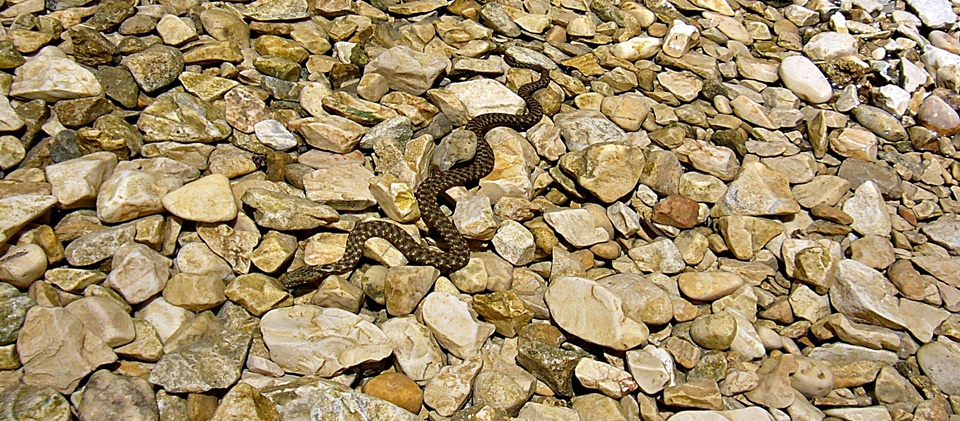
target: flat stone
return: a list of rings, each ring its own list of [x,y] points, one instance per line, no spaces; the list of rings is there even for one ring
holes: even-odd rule
[[[251,335],[231,330],[223,330],[206,337],[178,347],[161,358],[151,372],[148,380],[153,384],[161,386],[165,390],[175,393],[203,393],[211,390],[228,388],[239,380],[251,341]]]
[[[58,201],[55,196],[29,194],[0,198],[0,233],[0,244],[7,243],[5,242],[27,224],[45,213],[55,205]]]
[[[366,362],[378,361],[388,356],[393,352],[394,346],[390,340],[379,328],[356,315],[340,309],[319,307],[310,305],[299,305],[273,310],[265,314],[261,320],[260,327],[265,343],[270,351],[271,359],[282,367],[285,371],[305,375],[332,376],[350,367]]]
[[[415,421],[419,419],[416,415],[388,401],[355,391],[348,387],[330,380],[309,376],[282,385],[263,388],[260,393],[271,401],[279,416],[274,419],[316,419],[324,421],[374,419],[386,421]],[[344,414],[345,408],[350,408],[350,413]]]
[[[144,379],[127,376],[119,376],[104,370],[99,370],[91,376],[86,385],[82,398],[77,407],[80,416],[86,419],[101,419],[115,417],[120,417],[126,420],[137,421],[147,421],[159,419],[159,411],[152,386]]]
[[[231,134],[231,128],[225,119],[223,112],[207,103],[189,94],[181,92],[169,92],[161,95],[141,113],[137,125],[144,133],[144,139],[149,142],[170,141],[187,143],[196,142],[210,143],[224,139]]]
[[[626,317],[622,309],[622,300],[618,297],[595,282],[584,278],[572,277],[562,277],[553,281],[545,294],[545,301],[550,309],[551,317],[566,331],[590,342],[615,349],[622,350],[633,348],[646,340],[648,330],[645,325]]]
[[[203,222],[214,222],[227,221],[236,217],[238,211],[237,202],[230,187],[230,182],[225,176],[218,174],[212,174],[190,183],[165,195],[161,199],[164,208],[175,215],[188,220]]]
[[[83,322],[63,308],[51,308],[36,306],[29,310],[17,342],[17,349],[24,366],[24,383],[36,386],[48,386],[66,394],[72,393],[82,379],[99,366],[115,362],[117,358],[113,351],[95,334],[84,328]]]
[[[848,259],[838,262],[836,275],[837,283],[830,291],[831,303],[837,310],[847,316],[894,329],[901,329],[906,326],[903,316],[896,299],[887,292],[886,286],[888,282],[881,273],[861,263]]]
[[[449,60],[426,54],[417,51],[404,45],[397,45],[378,55],[364,67],[364,74],[375,73],[384,76],[390,88],[414,95],[421,95],[431,87],[440,73],[449,67]]]

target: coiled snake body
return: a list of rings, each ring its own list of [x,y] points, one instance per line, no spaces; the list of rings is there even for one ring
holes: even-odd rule
[[[543,115],[543,108],[532,96],[534,92],[547,86],[551,80],[547,69],[531,64],[521,63],[504,54],[505,61],[511,66],[529,68],[539,72],[539,79],[518,88],[518,94],[525,102],[528,112],[519,115],[499,113],[490,113],[477,116],[469,121],[465,128],[477,135],[476,155],[470,164],[449,170],[436,173],[429,177],[419,186],[416,195],[422,218],[429,229],[438,236],[444,251],[436,251],[420,243],[398,226],[384,221],[370,221],[361,223],[350,232],[347,240],[345,253],[339,261],[328,265],[304,266],[284,275],[279,279],[288,288],[307,283],[316,283],[331,275],[347,273],[360,261],[364,244],[369,238],[378,237],[386,239],[398,249],[411,261],[417,264],[433,266],[445,273],[457,270],[465,266],[469,260],[469,249],[466,241],[449,218],[441,211],[438,201],[439,194],[454,186],[462,185],[486,176],[493,170],[495,160],[493,150],[484,138],[486,133],[496,127],[511,127],[517,129],[527,129],[540,121]]]

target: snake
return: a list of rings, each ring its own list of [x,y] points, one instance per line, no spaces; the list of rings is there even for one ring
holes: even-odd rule
[[[349,232],[342,258],[332,264],[303,266],[280,276],[281,283],[289,289],[299,285],[321,282],[329,276],[347,273],[359,263],[366,240],[376,237],[383,238],[395,247],[410,261],[420,265],[433,266],[443,273],[453,272],[466,266],[469,261],[470,253],[467,241],[440,208],[439,195],[455,186],[461,186],[484,177],[492,172],[495,162],[494,150],[485,139],[486,133],[497,127],[508,127],[520,130],[528,129],[540,121],[544,113],[542,105],[532,96],[535,92],[548,86],[551,81],[548,69],[538,65],[520,62],[508,54],[504,54],[504,61],[510,66],[530,69],[539,73],[539,79],[519,87],[517,94],[524,100],[527,111],[522,114],[492,113],[481,114],[469,120],[465,128],[476,135],[477,145],[473,159],[467,164],[447,170],[435,172],[421,183],[415,194],[424,224],[437,238],[440,250],[431,248],[420,242],[397,225],[383,220],[362,221]]]

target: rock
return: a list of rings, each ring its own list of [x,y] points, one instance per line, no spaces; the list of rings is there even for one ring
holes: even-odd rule
[[[170,275],[170,261],[146,245],[132,242],[125,242],[117,248],[112,257],[112,271],[108,275],[105,283],[126,299],[128,303],[137,304],[145,301],[162,291]]]
[[[644,158],[641,150],[626,145],[614,143],[603,143],[589,146],[582,150],[566,154],[560,160],[560,167],[577,179],[578,184],[595,195],[604,203],[611,203],[634,190],[643,170]]]
[[[117,155],[110,152],[99,152],[47,166],[45,172],[47,179],[50,183],[52,192],[57,198],[60,207],[67,209],[90,206],[95,202],[100,185],[114,169],[118,161]]]
[[[262,318],[260,328],[273,361],[280,365],[285,371],[306,375],[332,376],[348,368],[365,362],[378,361],[390,355],[393,351],[394,347],[390,340],[380,329],[356,315],[337,308],[325,308],[309,305],[299,305],[291,307],[270,310]]]
[[[12,420],[29,419],[57,421],[67,421],[73,419],[69,402],[59,393],[55,389],[48,387],[33,386],[24,384],[18,384],[12,387],[4,388],[0,395],[0,417]]]
[[[47,268],[48,260],[43,248],[36,244],[23,244],[25,245],[11,247],[4,256],[0,257],[0,280],[20,288],[26,289],[35,281],[42,277]]]
[[[759,162],[753,162],[743,166],[734,181],[729,185],[725,196],[719,201],[714,209],[717,216],[730,215],[760,216],[767,215],[785,215],[800,212],[799,206],[790,191],[788,180],[780,173]]]
[[[573,377],[579,361],[585,357],[584,353],[555,348],[542,342],[534,340],[523,343],[520,347],[516,359],[518,364],[533,374],[537,379],[545,384],[555,393],[560,396],[573,396]]]
[[[952,9],[950,3],[940,0],[913,0],[906,2],[917,14],[925,26],[935,29],[939,29],[957,22],[957,15]]]
[[[429,89],[440,74],[450,66],[449,61],[445,59],[439,59],[435,56],[419,52],[403,45],[397,45],[380,54],[368,63],[364,68],[364,73],[376,73],[385,76],[388,86],[392,89],[415,95],[421,95]]]
[[[36,306],[29,309],[17,342],[17,349],[23,364],[24,383],[36,386],[48,386],[67,394],[72,393],[83,378],[99,366],[117,361],[116,354],[95,334],[84,328],[83,322],[63,308],[51,308]]]
[[[405,316],[390,319],[378,325],[395,345],[394,354],[403,373],[415,381],[424,382],[435,378],[443,366],[444,356],[441,349],[427,327],[419,322],[412,316]]]
[[[473,383],[483,364],[480,356],[475,356],[465,360],[459,364],[443,366],[435,377],[424,387],[424,403],[442,415],[447,416],[453,415],[466,401],[471,395]]]
[[[853,127],[851,128],[843,129],[837,137],[831,139],[829,143],[831,150],[844,157],[852,158],[856,158],[868,161],[875,161],[877,157],[877,150],[878,144],[876,136],[869,131],[859,128]]]
[[[189,143],[194,142],[200,142],[207,143],[222,140],[231,134],[231,128],[224,118],[224,114],[219,109],[204,102],[191,95],[180,92],[169,92],[161,95],[143,111],[137,123],[138,127],[144,132],[144,140],[149,141],[173,141]]]
[[[931,95],[924,99],[917,114],[918,121],[929,129],[936,132],[942,136],[950,136],[957,132],[960,127],[960,117],[954,109],[938,96]]]
[[[170,186],[163,183],[152,173],[133,170],[125,170],[117,171],[101,185],[97,197],[97,214],[101,221],[109,223],[118,223],[161,212],[163,208],[161,197],[167,193]],[[180,187],[178,179],[174,187]]]
[[[417,384],[408,377],[400,373],[386,372],[371,379],[363,385],[363,391],[367,394],[393,403],[401,407],[414,414],[419,414],[423,401],[423,394]]]
[[[279,419],[279,415],[275,405],[255,388],[247,383],[238,383],[224,395],[211,420],[214,421],[225,421],[235,419],[251,418],[253,416],[257,416],[254,419],[266,421]]]
[[[896,141],[903,140],[907,138],[906,130],[897,119],[885,111],[878,108],[866,105],[862,105],[853,109],[852,112],[857,121],[876,135],[891,141]]]
[[[157,420],[160,416],[152,386],[144,379],[132,377],[115,375],[105,370],[99,370],[91,376],[85,388],[80,402],[77,409],[82,419],[101,419],[115,417],[121,417],[126,420]]]
[[[610,233],[603,228],[598,226],[590,212],[585,209],[560,209],[544,213],[544,220],[552,226],[559,234],[576,247],[585,247],[610,240]]]
[[[417,421],[419,417],[390,402],[362,393],[356,392],[348,387],[323,378],[308,376],[282,385],[263,388],[260,393],[269,399],[276,408],[279,415],[278,419],[316,419],[322,421],[375,419],[386,421]],[[344,408],[350,408],[349,413],[344,413]]]
[[[187,344],[182,345],[162,357],[151,372],[148,380],[170,392],[177,393],[203,393],[211,390],[228,388],[239,380],[241,369],[245,361],[251,340],[251,335],[231,330],[223,330]]]
[[[855,37],[849,34],[830,31],[824,31],[813,36],[803,47],[803,53],[813,61],[819,61],[835,59],[856,54],[858,49],[858,43]]]
[[[3,198],[0,198],[0,244],[6,243],[6,241],[28,223],[41,216],[54,206],[58,201],[56,196],[27,194]]]
[[[157,45],[138,53],[126,57],[121,61],[122,65],[130,71],[141,88],[147,93],[151,93],[172,83],[183,72],[185,63],[184,58],[180,51],[173,47]]]
[[[136,336],[133,321],[122,307],[113,300],[105,297],[91,296],[73,302],[65,307],[67,311],[81,320],[87,330],[97,335],[108,347],[117,347],[133,341]]]
[[[230,220],[236,217],[238,211],[236,199],[231,191],[229,181],[225,176],[218,174],[212,174],[185,185],[165,195],[161,199],[164,208],[175,215],[188,220],[203,222],[217,222]]]
[[[940,342],[932,342],[921,347],[917,352],[917,361],[923,371],[943,393],[950,394],[956,394],[960,389],[960,377],[957,376],[957,371],[953,369],[960,361],[960,353],[955,346]]]
[[[784,58],[779,67],[779,76],[783,81],[784,85],[800,98],[811,103],[816,104],[824,103],[831,99],[833,92],[831,85],[825,76],[821,73],[819,68],[809,59],[799,55]]]
[[[92,73],[70,59],[59,48],[50,46],[44,48],[37,54],[15,70],[15,76],[10,89],[10,96],[26,99],[39,99],[52,102],[60,100],[96,96],[102,93],[103,89],[97,79]]]
[[[630,349],[644,342],[648,332],[646,326],[626,317],[622,309],[622,300],[618,297],[595,282],[588,279],[568,276],[553,280],[545,295],[545,301],[550,309],[551,317],[565,330],[589,342],[619,350]]]
[[[2,320],[2,324],[0,324],[0,345],[4,346],[12,344],[16,341],[29,309],[37,304],[25,294],[21,294],[15,287],[5,284],[0,284],[0,320]]]
[[[853,260],[842,260],[836,264],[837,270],[836,274],[837,284],[830,291],[831,304],[840,312],[852,318],[865,320],[871,323],[895,329],[900,329],[906,326],[896,299],[888,293],[885,286],[887,282],[881,273],[860,263]]]
[[[863,235],[875,235],[884,237],[890,234],[891,226],[891,220],[878,187],[873,181],[867,181],[855,190],[854,196],[843,203],[842,210],[853,218],[852,228]]]
[[[495,330],[494,325],[477,321],[469,312],[467,305],[449,293],[443,292],[432,292],[421,303],[422,311],[421,316],[425,324],[433,334],[441,346],[457,357],[462,359],[477,355],[482,344]]]

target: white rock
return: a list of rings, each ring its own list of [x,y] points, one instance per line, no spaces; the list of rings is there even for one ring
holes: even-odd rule
[[[852,35],[829,31],[824,31],[813,36],[810,40],[803,48],[804,54],[812,60],[817,61],[829,60],[852,55],[857,53],[858,47],[857,39]]]
[[[461,301],[455,296],[446,292],[431,292],[423,301],[421,305],[421,316],[424,322],[436,338],[440,345],[458,358],[464,359],[478,354],[482,345],[495,330],[494,325],[476,320],[471,314],[467,304]]]
[[[151,301],[136,313],[136,318],[148,322],[155,330],[160,340],[165,342],[171,336],[185,323],[194,317],[194,313],[186,309],[175,306],[167,302],[161,297]]]
[[[534,236],[528,229],[518,222],[512,220],[508,220],[501,225],[491,242],[499,255],[515,266],[523,266],[533,261],[536,246]]]
[[[138,243],[125,243],[114,253],[112,263],[112,271],[108,274],[105,284],[115,290],[131,304],[137,304],[143,302],[161,292],[170,276],[170,260],[145,245]]]
[[[875,98],[875,102],[881,108],[900,117],[906,112],[911,96],[909,92],[898,86],[894,85],[884,85],[877,90],[877,94]]]
[[[19,116],[11,105],[8,98],[5,95],[0,101],[0,132],[15,131],[21,128],[26,122]]]
[[[851,226],[854,230],[863,235],[875,235],[885,237],[889,235],[892,228],[892,222],[879,188],[873,181],[869,180],[857,188],[853,196],[843,203],[842,210],[852,217],[854,221]]]
[[[516,114],[523,111],[525,104],[522,98],[498,81],[484,78],[465,82],[453,83],[444,88],[461,101],[469,119],[485,113],[501,113]]]
[[[262,143],[278,151],[287,151],[297,146],[297,140],[281,122],[273,119],[268,119],[259,122],[254,125],[254,130],[258,140]]]
[[[104,151],[90,154],[77,158],[46,166],[44,170],[48,181],[51,185],[52,194],[57,197],[59,208],[68,209],[82,207],[88,207],[94,205],[99,188],[103,181],[112,173],[118,162],[117,156],[113,153]]]
[[[631,350],[626,352],[626,363],[629,370],[641,390],[648,395],[655,395],[674,381],[675,365],[673,357],[665,350],[652,345],[648,345],[641,350]]]
[[[576,247],[586,247],[610,240],[610,234],[602,227],[597,226],[596,222],[590,212],[582,208],[576,209],[561,209],[549,211],[544,213],[544,220],[559,234],[566,240]]]
[[[43,276],[47,268],[48,260],[43,248],[36,244],[29,243],[21,245],[10,247],[6,254],[0,257],[0,280],[11,284],[21,289],[26,289],[35,281]]]
[[[642,59],[647,59],[657,54],[661,49],[662,42],[661,38],[637,36],[614,45],[612,51],[615,57],[629,61],[634,61]]]
[[[568,276],[564,276],[552,281],[544,297],[552,317],[561,328],[573,335],[592,343],[618,350],[628,350],[646,341],[649,332],[646,326],[627,317],[623,312],[621,299],[611,292],[590,279]]]
[[[833,93],[830,83],[817,66],[809,59],[800,55],[795,55],[784,58],[781,63],[778,72],[785,86],[798,97],[813,104],[820,104],[830,100]]]
[[[613,398],[618,399],[637,389],[638,385],[629,373],[617,367],[589,358],[582,358],[575,368],[575,375],[582,385],[588,388],[600,390],[604,394]]]
[[[114,347],[126,344],[134,340],[136,336],[133,320],[119,304],[110,298],[98,296],[89,296],[68,304],[65,309],[83,322],[86,329],[100,337],[107,346]]]
[[[895,289],[883,275],[874,269],[854,260],[847,259],[838,262],[836,274],[837,282],[835,286],[830,289],[829,295],[832,306],[839,312],[855,320],[863,320],[870,323],[894,329],[902,329],[906,326],[897,299],[888,292]]]
[[[161,212],[163,208],[161,199],[168,191],[169,186],[162,182],[153,174],[148,172],[132,170],[117,171],[100,186],[100,190],[97,195],[97,214],[101,221],[108,223],[118,223]]]
[[[389,356],[394,350],[393,344],[380,328],[352,313],[336,308],[326,308],[309,305],[296,305],[291,307],[270,310],[262,318],[260,324],[264,342],[270,351],[271,359],[288,372],[305,375],[316,375],[324,377],[334,376],[347,368],[366,362],[379,361]]]
[[[662,49],[664,53],[672,57],[679,58],[697,43],[699,39],[699,32],[696,27],[687,24],[679,20],[674,20],[665,37]]]
[[[15,70],[15,76],[10,89],[10,96],[31,100],[38,99],[53,102],[65,99],[74,99],[83,97],[96,96],[102,94],[102,87],[94,74],[67,57],[59,48],[52,46],[42,48],[39,53],[29,59],[22,65]]]
[[[381,329],[391,340],[394,346],[394,354],[403,373],[415,381],[420,382],[431,380],[439,373],[444,364],[444,354],[427,327],[417,321],[414,316],[393,317],[378,325]]]

